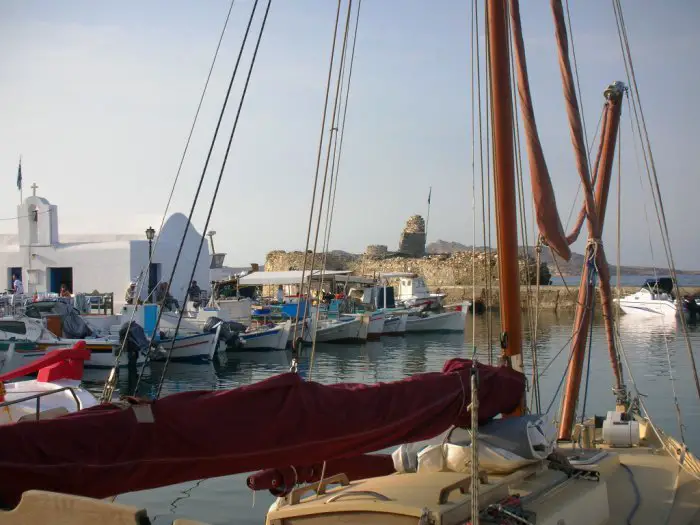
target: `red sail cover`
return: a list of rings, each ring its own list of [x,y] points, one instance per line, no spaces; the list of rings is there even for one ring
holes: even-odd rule
[[[24,491],[31,489],[47,490],[99,498],[187,481],[295,464],[305,465],[372,452],[388,447],[435,437],[453,424],[466,425],[469,421],[470,383],[471,361],[454,359],[446,363],[442,372],[419,374],[403,380],[389,383],[324,385],[305,381],[295,373],[282,374],[254,384],[227,391],[198,391],[175,394],[142,406],[126,408],[113,405],[102,405],[51,420],[31,421],[0,426],[0,501],[6,505],[16,504]],[[517,408],[524,391],[525,380],[523,374],[504,367],[493,367],[479,364],[479,419],[484,422],[500,413],[509,412]]]

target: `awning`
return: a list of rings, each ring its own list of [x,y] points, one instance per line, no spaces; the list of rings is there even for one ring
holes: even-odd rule
[[[297,284],[301,282],[302,276],[302,271],[280,271],[276,272],[253,272],[239,279],[239,285],[252,285],[256,286],[267,285],[276,285]],[[325,271],[324,276],[328,277],[336,275],[345,275],[351,273],[350,271]],[[313,279],[320,279],[322,273],[318,270],[313,273]],[[309,279],[311,273],[305,272],[305,281]]]

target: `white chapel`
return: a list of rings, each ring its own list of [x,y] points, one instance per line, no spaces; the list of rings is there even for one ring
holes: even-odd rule
[[[20,276],[26,293],[58,292],[63,283],[74,293],[98,291],[102,293],[114,292],[115,306],[123,303],[126,289],[132,279],[143,279],[142,298],[146,297],[150,285],[169,278],[185,227],[188,231],[179,264],[171,285],[171,295],[180,302],[184,297],[202,236],[192,225],[187,226],[187,217],[180,213],[171,214],[151,243],[153,257],[148,277],[149,242],[144,235],[125,234],[69,235],[59,236],[58,207],[36,193],[37,185],[32,185],[33,195],[24,199],[23,203],[17,207],[17,234],[0,234],[0,270],[5,269],[8,290],[13,275]],[[209,274],[210,258],[208,244],[204,241],[199,259],[196,264],[195,279],[202,290],[209,290]]]

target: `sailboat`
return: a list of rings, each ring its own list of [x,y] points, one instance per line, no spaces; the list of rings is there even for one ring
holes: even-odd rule
[[[564,524],[669,523],[688,524],[700,521],[700,463],[685,446],[663,432],[646,414],[641,396],[630,397],[622,379],[623,350],[615,338],[607,261],[600,241],[623,98],[627,88],[619,81],[606,88],[603,131],[592,183],[588,171],[577,101],[568,55],[568,43],[561,0],[552,0],[567,109],[585,197],[584,213],[589,229],[587,260],[581,282],[566,389],[558,429],[548,414],[526,414],[524,401],[515,411],[481,425],[478,419],[480,403],[489,399],[477,380],[480,367],[473,363],[469,409],[473,416],[469,430],[457,424],[432,440],[404,445],[393,453],[394,473],[364,479],[353,471],[352,476],[327,462],[322,467],[294,464],[292,479],[285,468],[263,471],[249,478],[249,486],[258,489],[266,487],[278,496],[267,514],[267,525],[317,523],[475,524],[479,523]],[[501,303],[503,367],[522,372],[520,292],[517,269],[517,232],[513,114],[510,67],[510,45],[514,48],[520,106],[523,113],[538,226],[545,242],[565,260],[570,256],[569,246],[577,234],[567,238],[563,233],[536,128],[527,75],[518,0],[487,0],[488,41],[492,111]],[[600,277],[600,288],[615,382],[613,408],[604,416],[574,420],[582,377],[587,333],[592,316],[590,304],[596,277]],[[300,472],[305,485],[295,484]]]
[[[695,523],[700,517],[700,464],[682,443],[665,434],[646,414],[641,396],[629,397],[623,382],[619,360],[623,349],[612,346],[615,404],[605,417],[574,422],[584,360],[586,327],[592,316],[586,300],[579,302],[562,417],[557,429],[548,414],[526,413],[523,365],[515,189],[508,18],[512,26],[522,108],[530,105],[517,0],[487,0],[497,210],[503,356],[499,367],[464,359],[449,360],[440,372],[419,374],[392,383],[320,385],[291,372],[233,390],[179,393],[150,402],[101,405],[52,420],[0,426],[1,500],[15,505],[26,490],[37,489],[97,498],[190,480],[262,469],[248,483],[258,489],[274,487],[279,497],[267,514],[268,525],[351,523],[439,524],[444,525],[487,522],[549,525]],[[589,299],[599,273],[604,312],[610,313],[608,270],[599,240],[624,86],[618,83],[606,89],[606,125],[597,172],[596,197],[589,178],[583,177],[589,226],[588,265],[579,295]],[[532,171],[539,229],[551,247],[566,259],[570,250],[558,220],[551,184],[542,164]],[[565,79],[570,118],[576,124],[576,99],[571,79],[561,1],[552,0]],[[544,163],[532,129],[528,132],[531,164]],[[391,446],[400,446],[390,458],[365,456]],[[217,433],[195,432],[216,421]],[[36,493],[28,493],[27,500],[36,501]]]

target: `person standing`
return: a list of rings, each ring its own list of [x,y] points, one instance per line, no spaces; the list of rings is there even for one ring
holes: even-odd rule
[[[136,288],[136,282],[132,280],[129,285],[126,291],[125,296],[125,300],[126,304],[132,305],[135,304]]]
[[[201,301],[201,290],[198,285],[196,280],[193,280],[188,290],[188,296],[190,301],[192,301],[195,308],[199,308]]]
[[[22,295],[24,294],[24,290],[22,281],[17,276],[13,274],[12,276],[13,294],[16,295]]]
[[[279,285],[276,295],[276,299],[279,304],[285,303],[284,302],[284,293],[283,286]]]

